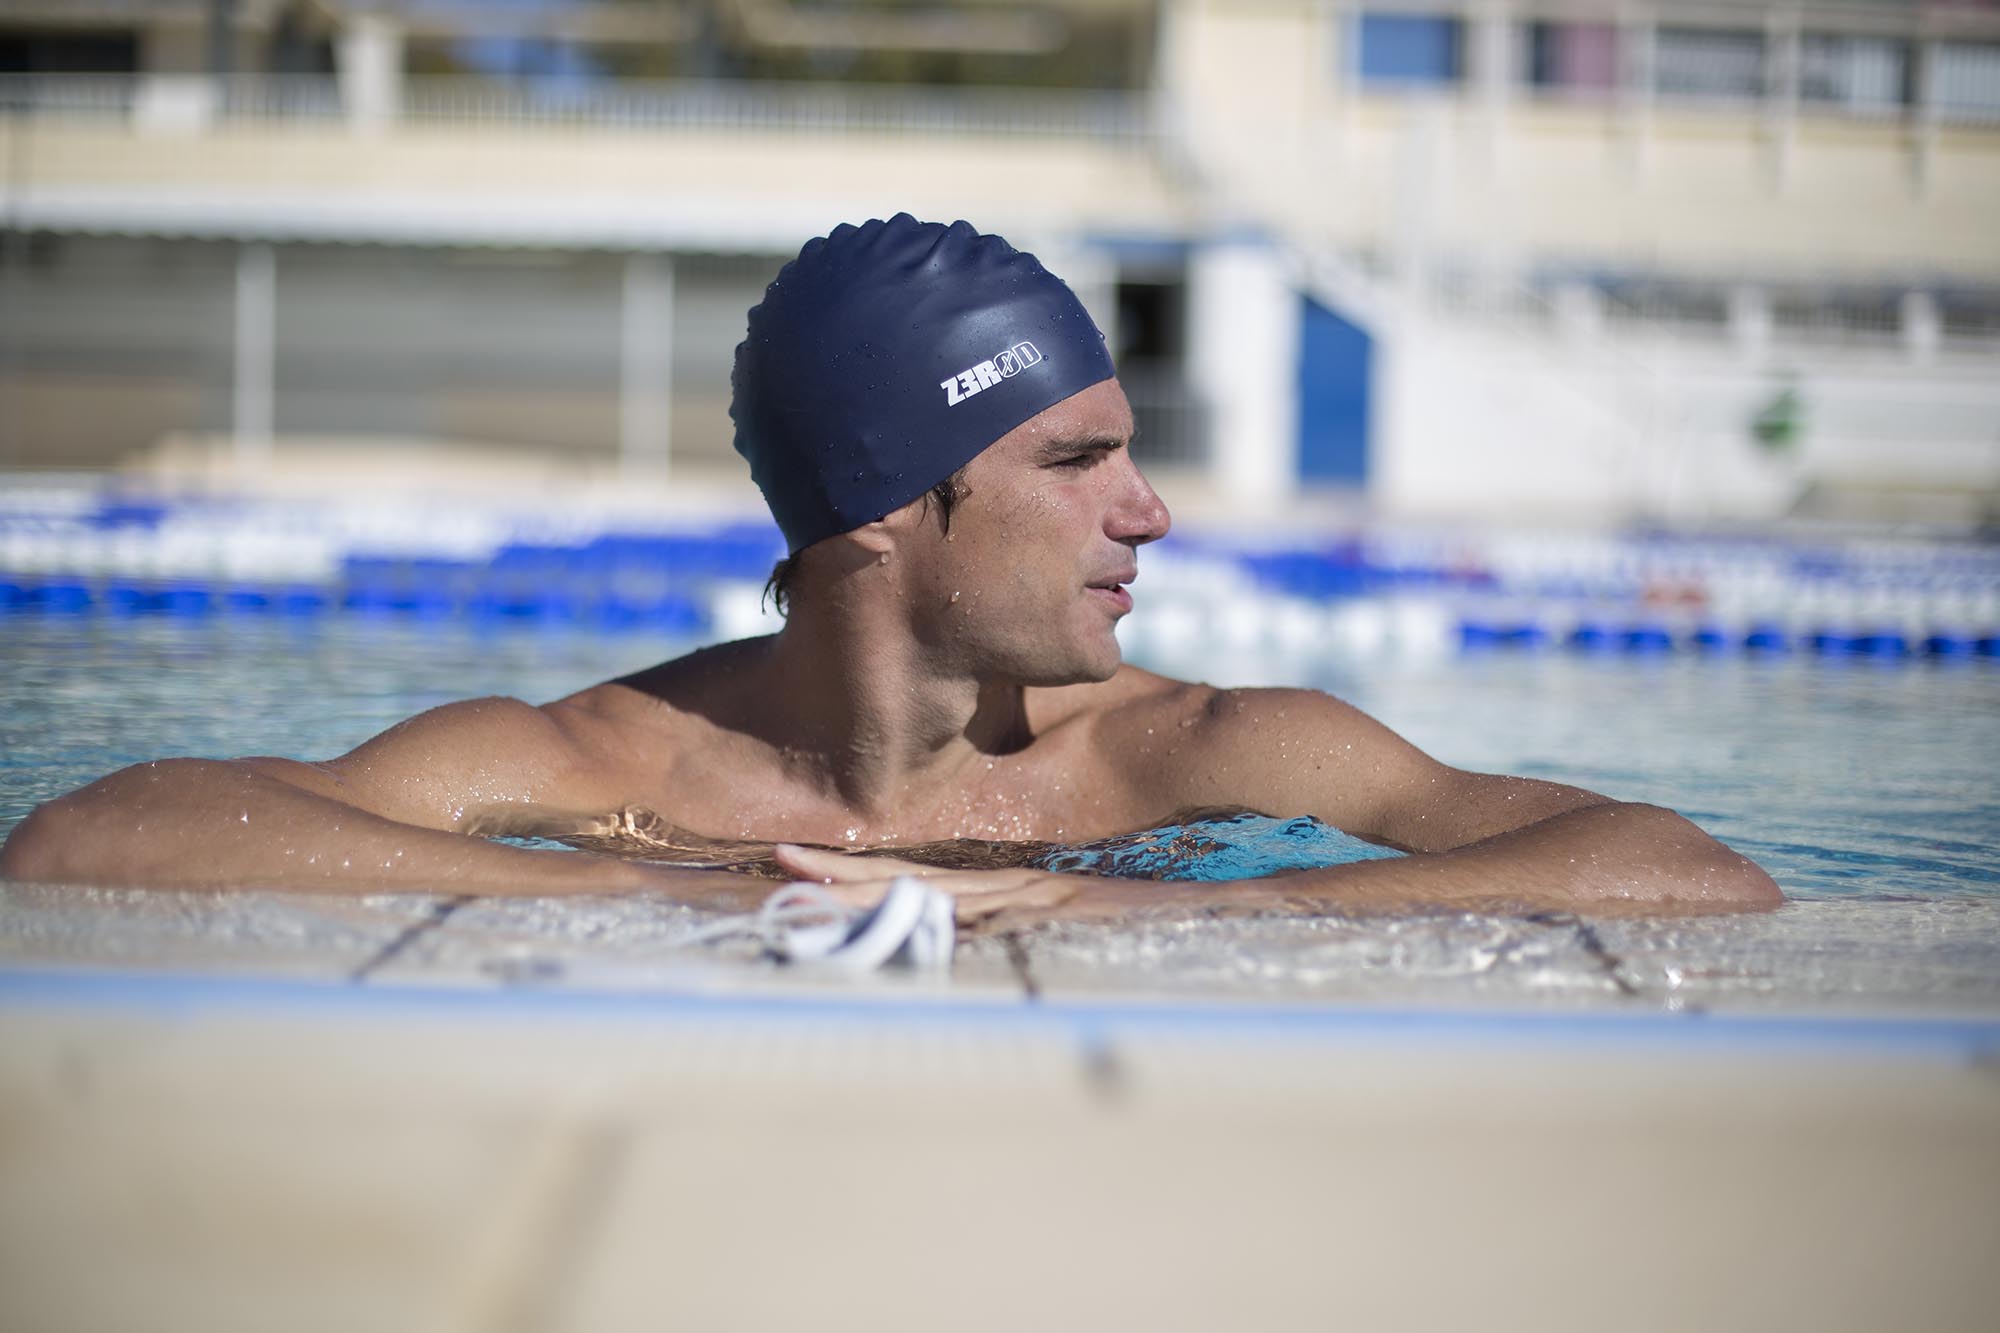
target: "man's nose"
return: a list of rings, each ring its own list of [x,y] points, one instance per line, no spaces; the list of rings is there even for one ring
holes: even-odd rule
[[[1118,497],[1107,516],[1107,533],[1116,540],[1135,546],[1155,541],[1166,535],[1171,525],[1171,517],[1165,505],[1127,453],[1121,453],[1120,459],[1128,476],[1123,477]]]

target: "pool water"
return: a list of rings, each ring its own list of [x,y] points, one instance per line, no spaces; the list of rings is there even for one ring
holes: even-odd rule
[[[1402,1000],[1496,996],[1506,1000],[2000,1011],[2000,663],[1980,659],[1884,664],[1821,658],[1600,657],[1565,653],[1464,655],[1427,662],[1326,653],[1239,659],[1185,655],[1141,664],[1225,685],[1306,684],[1340,694],[1451,764],[1553,779],[1677,809],[1772,872],[1793,902],[1773,916],[1684,922],[1516,920],[1450,914],[1401,920],[1143,921],[1120,927],[1049,926],[1030,933],[1041,983],[1121,992],[1162,990]],[[411,712],[487,692],[544,700],[687,649],[687,639],[408,627],[339,620],[271,624],[14,617],[0,623],[0,834],[40,802],[123,764],[171,754],[333,756]],[[586,979],[597,965],[644,966],[682,926],[684,908],[602,901],[479,904],[453,918],[464,948],[541,956],[553,967],[529,974]],[[1381,852],[1277,810],[1273,818],[1226,821],[1052,854],[1147,878],[1229,878]],[[27,925],[51,900],[11,889],[0,930],[20,956]]]

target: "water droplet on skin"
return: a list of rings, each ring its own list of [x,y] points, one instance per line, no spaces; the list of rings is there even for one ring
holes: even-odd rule
[[[880,553],[878,560],[878,564],[885,565],[890,562],[890,553],[886,551]]]
[[[949,599],[952,604],[956,604],[960,599],[961,593],[954,589]]]

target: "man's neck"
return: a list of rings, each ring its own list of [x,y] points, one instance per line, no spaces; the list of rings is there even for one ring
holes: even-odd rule
[[[773,744],[791,765],[858,816],[872,821],[896,820],[951,787],[976,765],[1021,748],[1031,740],[1022,687],[940,670],[899,625],[872,625],[868,610],[840,597],[810,607],[796,606],[786,629],[772,639],[758,674],[758,720],[751,730]]]

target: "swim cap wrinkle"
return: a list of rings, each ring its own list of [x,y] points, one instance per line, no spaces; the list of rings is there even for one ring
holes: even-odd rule
[[[792,551],[880,518],[931,490],[995,441],[1035,415],[1115,373],[1102,336],[1070,289],[1030,255],[961,221],[946,226],[899,215],[840,227],[805,244],[749,313],[747,336],[735,351],[731,407],[736,449],[746,460]]]

